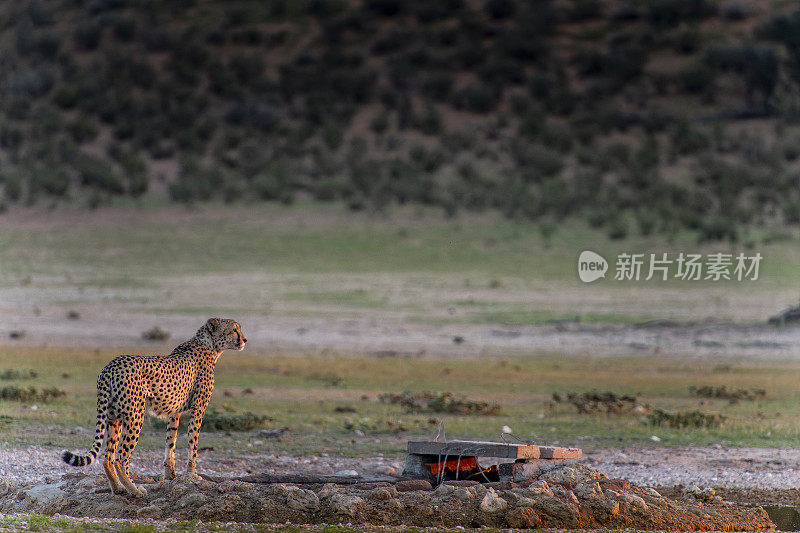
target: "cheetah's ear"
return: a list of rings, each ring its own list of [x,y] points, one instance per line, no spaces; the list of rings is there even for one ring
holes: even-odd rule
[[[206,326],[209,331],[209,332],[214,333],[216,330],[220,325],[220,320],[217,318],[211,318],[207,321]]]

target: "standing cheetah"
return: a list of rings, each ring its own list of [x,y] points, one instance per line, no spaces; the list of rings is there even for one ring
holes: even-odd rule
[[[61,459],[73,466],[87,466],[95,460],[105,437],[106,449],[104,468],[113,493],[125,492],[136,497],[143,497],[147,491],[131,482],[128,469],[130,456],[138,442],[146,411],[161,418],[169,418],[167,432],[165,458],[165,479],[175,479],[175,464],[174,451],[180,415],[191,410],[191,420],[188,430],[189,442],[187,474],[197,477],[196,464],[198,435],[205,411],[213,391],[215,364],[222,351],[229,349],[242,350],[247,342],[238,323],[229,319],[211,318],[199,329],[194,337],[175,348],[169,356],[145,356],[125,355],[116,357],[102,369],[97,382],[97,419],[94,443],[87,456],[80,456],[64,450]],[[122,443],[121,451],[115,459],[118,442]]]

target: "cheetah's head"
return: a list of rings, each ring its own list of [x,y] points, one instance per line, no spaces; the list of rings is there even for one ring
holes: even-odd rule
[[[241,332],[241,326],[235,321],[230,319],[210,318],[204,327],[209,334],[215,347],[221,351],[229,349],[240,351],[243,349],[247,340]]]

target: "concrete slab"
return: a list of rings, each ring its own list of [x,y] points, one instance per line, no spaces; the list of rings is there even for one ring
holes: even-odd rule
[[[407,448],[408,454],[421,455],[454,455],[518,459],[581,459],[582,451],[576,448],[564,448],[532,445],[474,441],[455,441],[443,442],[421,441],[409,441]]]

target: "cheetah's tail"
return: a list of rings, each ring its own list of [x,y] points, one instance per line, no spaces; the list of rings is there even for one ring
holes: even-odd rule
[[[107,422],[107,417],[108,399],[106,395],[99,391],[98,396],[97,417],[95,438],[92,447],[87,455],[78,455],[66,450],[62,452],[61,457],[64,462],[75,467],[81,467],[89,465],[93,463],[97,457],[102,445],[104,439]]]
[[[86,466],[92,464],[96,458],[97,454],[92,448],[88,455],[84,456],[78,455],[66,450],[62,451],[61,457],[63,461],[71,466],[80,467]]]

